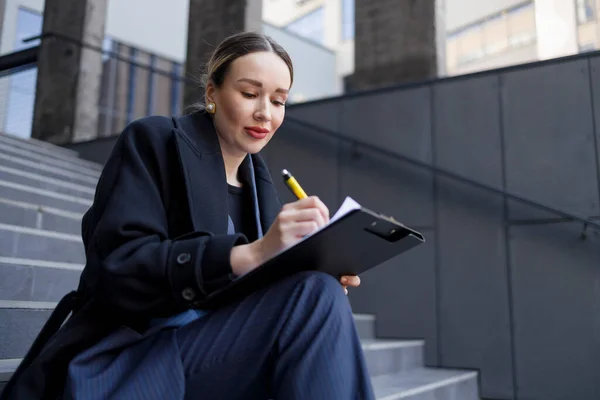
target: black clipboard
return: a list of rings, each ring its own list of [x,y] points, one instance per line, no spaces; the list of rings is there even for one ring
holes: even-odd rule
[[[425,242],[424,235],[388,217],[358,205],[320,230],[281,252],[249,273],[238,278],[224,288],[210,294],[204,302],[202,306],[212,307],[222,305],[248,295],[252,292],[287,276],[303,271],[315,270],[324,272],[338,278],[344,275],[358,275],[387,261]]]

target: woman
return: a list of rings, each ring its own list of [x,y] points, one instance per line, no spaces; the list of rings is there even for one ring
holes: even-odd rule
[[[244,32],[226,39],[215,51],[209,63],[206,80],[206,109],[179,118],[151,117],[132,122],[122,133],[99,180],[93,205],[84,217],[82,229],[87,261],[78,291],[60,304],[7,389],[6,398],[53,398],[50,393],[76,399],[124,398],[129,399],[372,399],[373,395],[349,304],[344,293],[346,286],[359,286],[359,277],[342,277],[342,284],[326,274],[311,272],[297,274],[213,310],[205,306],[207,296],[260,265],[263,261],[328,222],[328,208],[315,196],[281,206],[266,165],[257,154],[269,141],[283,122],[285,105],[293,77],[293,66],[287,53],[269,37]],[[73,316],[52,336],[64,314],[74,308]]]

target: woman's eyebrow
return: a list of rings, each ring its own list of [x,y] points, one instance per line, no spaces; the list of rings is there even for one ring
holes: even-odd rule
[[[262,87],[263,85],[262,83],[256,80],[248,78],[242,78],[237,81],[238,82],[246,82],[258,87]],[[278,88],[276,91],[276,92],[280,92],[286,94],[290,93],[288,92],[290,91],[282,88]]]

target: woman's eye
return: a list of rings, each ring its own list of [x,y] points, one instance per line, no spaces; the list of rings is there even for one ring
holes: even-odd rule
[[[274,104],[278,106],[285,106],[285,103],[284,103],[280,101],[273,101],[273,105]]]
[[[249,98],[253,98],[257,96],[251,93],[244,92],[242,93],[244,97]]]

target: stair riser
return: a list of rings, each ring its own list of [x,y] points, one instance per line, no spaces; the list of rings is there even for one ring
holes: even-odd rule
[[[62,185],[46,180],[43,175],[39,175],[40,179],[36,179],[31,177],[18,175],[8,172],[0,170],[0,180],[11,182],[57,193],[65,194],[90,200],[92,200],[94,195],[92,188],[82,188],[80,189]]]
[[[50,207],[72,212],[85,213],[89,208],[92,202],[88,199],[80,199],[81,202],[72,201],[59,198],[50,197],[43,194],[34,193],[15,188],[0,185],[0,197],[11,200],[34,204],[38,204],[42,206]]]
[[[65,170],[57,167],[21,159],[17,161],[13,159],[6,159],[6,156],[0,152],[0,166],[4,166],[10,168],[15,168],[25,172],[34,173],[71,183],[92,187],[96,185],[98,178],[80,174],[76,172]]]
[[[81,219],[70,218],[38,211],[0,202],[0,223],[47,230],[64,233],[79,235],[81,231]]]
[[[42,154],[19,148],[12,147],[8,144],[0,142],[0,151],[1,153],[13,156],[59,168],[97,178],[101,172],[95,167],[91,167],[87,164],[83,165],[79,162],[81,160],[66,158],[59,158]]]
[[[391,374],[416,368],[423,368],[423,345],[417,345],[415,346],[409,346],[392,348],[374,349],[366,349],[364,352],[365,358],[370,375],[373,376]]]
[[[365,318],[362,316],[358,316],[355,320],[356,327],[360,338],[363,339],[375,339],[375,318]]]
[[[0,280],[0,300],[23,301],[50,302],[58,302],[67,293],[77,288],[81,271],[74,270],[40,267],[0,264],[0,276],[2,276],[2,280]]]
[[[12,309],[2,308],[0,311],[0,321],[3,321],[0,325],[0,359],[22,358],[26,353],[30,346],[48,318],[51,314],[51,310],[42,310]]]
[[[67,240],[59,238],[49,237],[11,231],[0,229],[0,256],[8,257],[34,259],[59,262],[83,264],[85,260],[84,248],[82,242]]]

